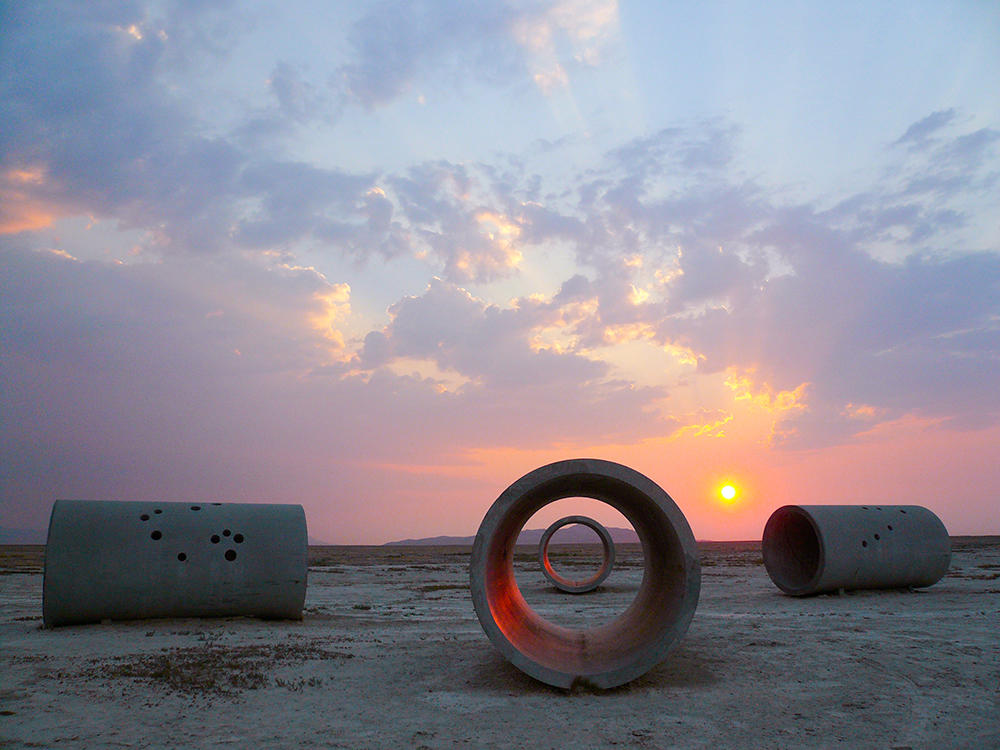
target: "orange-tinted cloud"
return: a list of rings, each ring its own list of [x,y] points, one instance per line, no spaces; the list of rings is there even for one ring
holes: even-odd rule
[[[36,167],[14,168],[0,175],[0,235],[36,230],[50,226],[62,212],[48,201],[36,195],[44,185],[46,177],[44,168]]]

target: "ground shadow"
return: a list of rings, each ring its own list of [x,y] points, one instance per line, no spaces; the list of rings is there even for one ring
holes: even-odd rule
[[[721,680],[725,672],[724,661],[716,654],[712,654],[712,644],[707,640],[696,642],[682,642],[659,664],[643,675],[624,685],[607,690],[594,690],[583,688],[581,692],[593,692],[599,694],[613,694],[637,690],[655,690],[671,688],[684,688],[689,689],[707,687],[715,684]],[[467,688],[471,691],[487,694],[564,695],[581,690],[570,691],[547,685],[527,675],[505,659],[495,648],[484,648],[469,658],[470,663],[465,674]]]

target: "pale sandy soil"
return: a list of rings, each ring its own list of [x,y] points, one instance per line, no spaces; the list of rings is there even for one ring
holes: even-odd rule
[[[758,544],[702,544],[702,599],[687,636],[665,662],[629,685],[604,693],[565,693],[533,681],[501,659],[481,630],[468,595],[467,550],[455,548],[313,548],[305,619],[301,622],[266,622],[249,619],[147,621],[41,630],[41,560],[39,549],[0,547],[0,747],[367,747],[914,748],[1000,748],[1000,538],[956,539],[951,573],[936,586],[921,591],[860,592],[803,599],[786,598],[771,584],[761,564]],[[618,551],[622,559],[604,588],[584,596],[561,595],[545,585],[533,553],[525,549],[518,578],[530,602],[544,613],[572,625],[611,617],[630,600],[642,571],[634,552]]]

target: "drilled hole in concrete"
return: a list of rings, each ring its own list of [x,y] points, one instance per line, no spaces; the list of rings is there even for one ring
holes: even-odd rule
[[[229,561],[233,561],[237,558],[237,553],[231,549],[225,552],[225,559]]]
[[[193,511],[199,511],[201,508],[202,507],[197,505],[193,505],[189,508]]]
[[[181,552],[182,553],[178,553],[177,557],[178,561],[182,561],[180,562],[186,561],[187,557],[185,553]]]
[[[154,530],[150,535],[153,540],[158,540],[162,538],[162,533],[158,530]]]
[[[214,534],[211,537],[211,543],[216,544],[220,542],[220,538],[218,535]]]
[[[231,535],[231,531],[228,529],[224,529],[222,533],[224,534],[222,535],[227,537]]]
[[[887,529],[890,531],[894,530],[893,529],[892,525],[887,525]]]
[[[244,536],[238,533],[233,536],[234,543],[242,543],[244,540]]]
[[[874,538],[875,540],[879,540],[880,539],[880,535],[876,533],[875,535],[874,533]]]
[[[149,515],[144,513],[140,515],[140,519],[143,521],[148,521],[150,517]]]
[[[862,541],[862,545],[863,547],[867,547],[868,545],[867,541]]]

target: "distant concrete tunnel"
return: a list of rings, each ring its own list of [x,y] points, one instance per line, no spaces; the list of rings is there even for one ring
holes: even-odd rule
[[[579,594],[593,591],[604,582],[613,570],[615,555],[614,543],[608,530],[596,520],[579,514],[562,518],[556,521],[547,528],[540,539],[539,546],[539,559],[544,576],[558,589],[566,593]],[[555,570],[549,557],[549,547],[553,536],[559,529],[572,524],[583,525],[593,530],[598,536],[601,542],[603,555],[602,564],[596,573],[587,579],[575,580],[564,577]]]
[[[816,594],[844,589],[920,587],[933,585],[947,572],[950,563],[951,545],[947,530],[935,514],[922,506],[883,506],[789,505],[777,509],[768,520],[763,533],[762,550],[765,567],[773,583],[785,593],[798,596]]]
[[[553,686],[567,688],[583,684],[605,689],[621,685],[639,676],[658,664],[685,634],[694,615],[700,592],[700,565],[694,537],[684,515],[665,491],[644,475],[620,464],[594,459],[560,461],[532,471],[507,488],[488,511],[475,538],[470,566],[470,586],[476,613],[488,638],[506,659],[533,678]],[[514,571],[514,549],[519,532],[534,512],[559,499],[580,496],[605,502],[621,512],[637,532],[644,554],[644,573],[638,593],[629,607],[611,623],[581,631],[559,626],[543,618],[528,605],[518,587]]]
[[[213,616],[255,616],[267,618],[301,619],[306,589],[307,563],[307,531],[304,511],[300,505],[126,502],[60,500],[53,505],[46,546],[43,591],[43,620],[47,627],[113,620]]]

